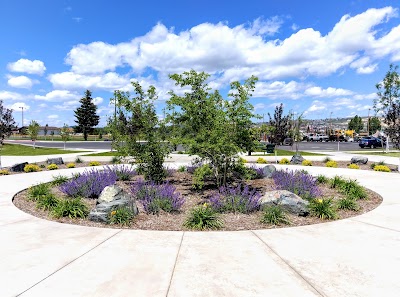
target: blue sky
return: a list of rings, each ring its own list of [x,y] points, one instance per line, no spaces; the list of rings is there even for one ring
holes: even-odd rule
[[[100,126],[104,126],[114,109],[109,103],[114,89],[131,90],[130,81],[137,80],[145,87],[155,85],[159,93],[157,110],[161,117],[168,91],[175,88],[167,75],[193,69],[210,73],[210,87],[218,88],[225,97],[231,81],[241,81],[255,74],[259,79],[252,101],[258,114],[273,113],[274,106],[283,103],[287,112],[303,113],[310,119],[337,117],[366,116],[372,107],[376,93],[375,84],[382,80],[391,63],[400,65],[400,1],[337,0],[313,1],[282,0],[226,1],[171,1],[35,0],[0,0],[0,98],[6,106],[14,109],[15,120],[21,125],[21,107],[24,107],[24,125],[33,120],[52,126],[74,125],[74,111],[86,89],[91,90],[101,118]]]

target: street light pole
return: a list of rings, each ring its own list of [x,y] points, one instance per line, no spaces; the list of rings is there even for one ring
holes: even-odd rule
[[[22,114],[21,129],[21,134],[23,134],[23,113],[24,107],[23,106],[21,107],[22,106],[18,107],[22,109]]]
[[[368,109],[368,113],[367,128],[367,133],[369,137],[369,132],[370,126],[369,128],[370,114],[370,108]]]

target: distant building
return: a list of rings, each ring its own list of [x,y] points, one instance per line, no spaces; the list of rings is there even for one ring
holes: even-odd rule
[[[50,126],[46,127],[45,126],[41,126],[39,130],[39,131],[38,135],[43,136],[45,135],[45,129],[47,129],[47,136],[53,135],[52,134],[52,130],[54,133],[54,135],[60,135],[61,131],[61,128],[53,127]]]

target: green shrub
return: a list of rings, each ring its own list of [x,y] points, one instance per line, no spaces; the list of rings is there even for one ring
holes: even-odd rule
[[[124,226],[129,225],[132,220],[134,216],[134,214],[130,208],[126,207],[120,207],[111,211],[108,216],[108,223],[111,224],[126,225]]]
[[[375,163],[371,163],[370,166],[371,169],[374,169],[377,164]]]
[[[377,165],[386,165],[385,161],[383,160],[382,160],[378,162]]]
[[[302,162],[302,166],[312,166],[312,162],[309,160],[303,160]]]
[[[350,198],[359,199],[363,199],[367,197],[367,194],[365,190],[362,186],[360,186],[356,180],[346,179],[343,178],[339,176],[335,176],[335,177],[331,179],[330,187],[333,188],[337,188],[339,191],[345,195]]]
[[[212,171],[211,167],[207,164],[205,164],[195,169],[193,176],[193,183],[192,187],[195,189],[202,189],[204,185],[204,181],[206,177],[211,176],[213,172]]]
[[[47,167],[43,164],[39,165],[40,168],[45,168]]]
[[[116,156],[113,156],[111,160],[111,163],[114,164],[119,164],[120,162],[120,157]]]
[[[68,168],[75,168],[76,167],[75,163],[71,162],[72,163],[67,163],[66,166]]]
[[[336,219],[337,217],[336,210],[333,204],[333,203],[332,199],[312,199],[309,204],[309,209],[312,215],[313,215],[322,219]]]
[[[336,176],[330,180],[330,187],[333,188],[339,188],[345,183],[345,179],[343,179],[343,178],[339,176]]]
[[[201,230],[210,229],[215,230],[219,229],[223,227],[223,223],[216,212],[209,206],[205,203],[204,205],[193,208],[190,213],[186,219],[184,223],[184,227],[191,229],[197,230]]]
[[[98,161],[90,161],[89,164],[89,166],[99,166],[100,164],[100,162]]]
[[[28,173],[29,172],[36,172],[41,171],[40,167],[38,165],[34,164],[27,164],[24,168],[24,172]]]
[[[7,169],[3,169],[1,170],[0,171],[0,175],[9,175],[10,174],[8,170]]]
[[[58,168],[59,167],[55,164],[51,164],[47,166],[47,169],[50,170],[57,170]]]
[[[186,170],[186,166],[182,166],[184,165],[180,166],[179,166],[177,171],[180,172],[185,172]]]
[[[78,155],[75,160],[75,163],[83,163],[83,161]]]
[[[374,171],[386,172],[390,172],[391,171],[389,167],[385,165],[377,165],[374,167]]]
[[[262,223],[277,225],[284,224],[290,224],[290,222],[287,217],[285,213],[280,206],[270,206],[264,208],[261,220]]]
[[[243,164],[247,163],[247,160],[241,157],[238,157],[238,162],[243,163]]]
[[[326,167],[338,168],[337,167],[338,165],[336,161],[332,160],[327,162],[326,163]]]
[[[279,164],[290,164],[290,161],[286,158],[282,158],[279,162]]]
[[[60,175],[56,176],[53,176],[53,181],[50,183],[53,185],[58,186],[68,181],[70,179],[66,176]]]
[[[347,197],[339,199],[337,206],[338,204],[338,209],[350,210],[354,211],[358,211],[360,207],[359,206],[354,198],[348,197]]]
[[[268,163],[267,160],[263,159],[265,158],[259,157],[256,161],[256,163],[261,164],[267,164]]]
[[[330,179],[323,175],[318,175],[316,178],[317,182],[320,184],[326,184],[329,180]]]
[[[359,169],[360,168],[358,164],[352,164],[354,163],[348,165],[349,170],[350,169]]]
[[[57,206],[53,209],[53,216],[57,218],[65,217],[74,218],[86,218],[89,213],[89,207],[83,202],[81,198],[77,197],[79,198],[70,199],[66,199],[59,202]]]
[[[37,198],[36,207],[43,210],[50,211],[54,210],[58,205],[60,203],[60,199],[57,198],[54,194],[50,193],[49,194],[41,196],[39,196],[38,200]]]
[[[29,188],[28,191],[28,199],[35,201],[37,201],[41,196],[45,196],[49,194],[50,194],[50,185],[47,183],[41,183],[39,184],[38,184]]]
[[[330,157],[326,157],[323,159],[323,163],[326,163],[332,160],[331,159]]]

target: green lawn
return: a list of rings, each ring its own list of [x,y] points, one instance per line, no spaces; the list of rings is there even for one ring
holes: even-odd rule
[[[63,154],[83,152],[85,151],[69,150],[65,150],[53,148],[49,148],[37,147],[34,149],[30,146],[26,146],[14,144],[4,144],[1,149],[1,152],[0,152],[2,156],[33,156],[42,155]]]
[[[117,152],[115,151],[109,151],[107,152],[95,153],[89,154],[84,155],[86,156],[118,156]]]
[[[287,150],[275,149],[275,152],[277,152],[277,156],[293,156],[296,152],[291,150]],[[311,153],[312,152],[299,151],[299,153],[303,156],[325,156],[325,154]],[[263,153],[255,152],[257,153],[252,153],[252,156],[273,156],[276,154],[274,153]]]
[[[369,152],[371,151],[368,151],[364,152],[352,152],[352,154],[370,155],[378,155],[390,157],[400,157],[400,152],[392,152],[386,153],[381,151],[377,151]]]

